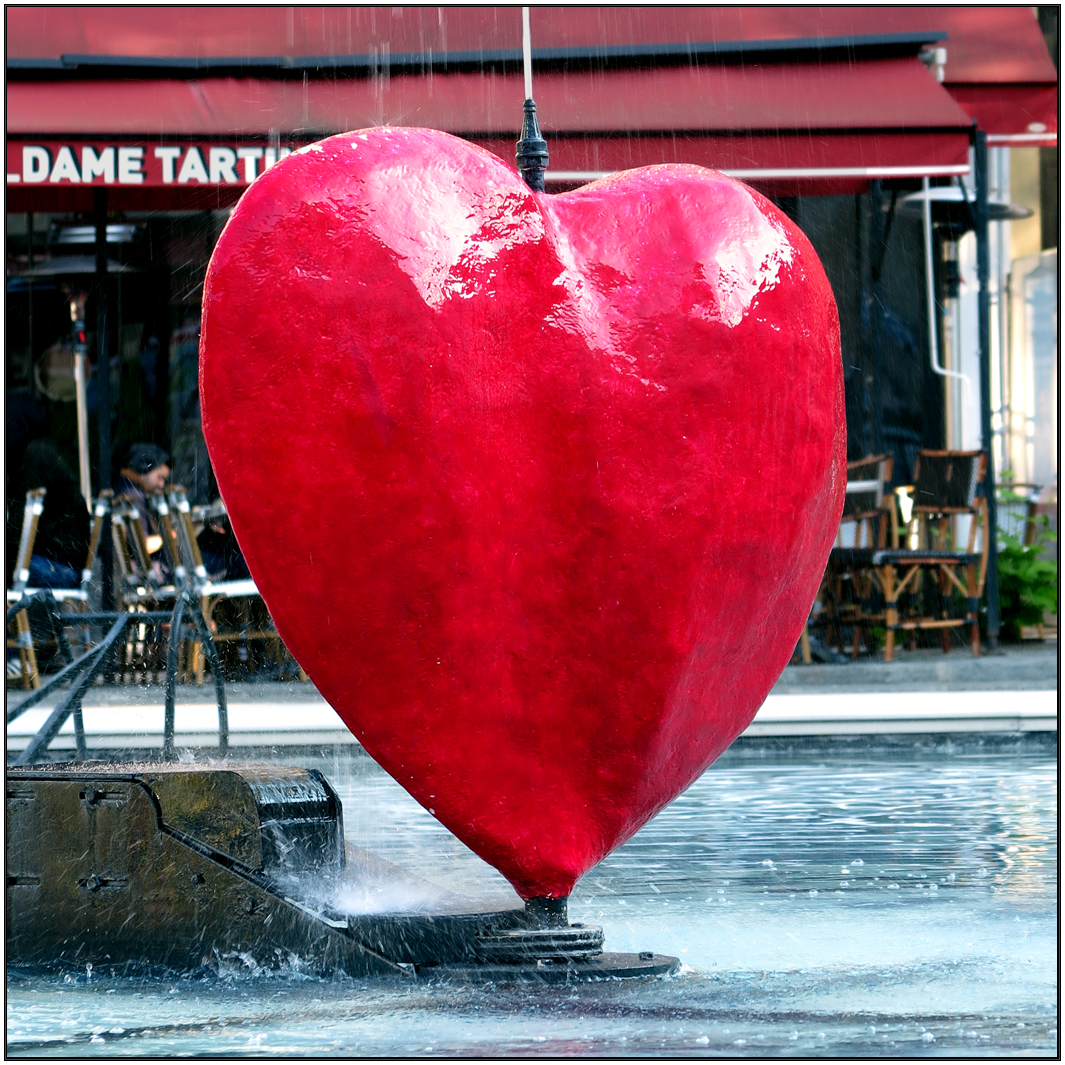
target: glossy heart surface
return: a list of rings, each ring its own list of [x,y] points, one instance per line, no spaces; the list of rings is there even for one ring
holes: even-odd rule
[[[357,131],[310,145],[267,171],[246,192],[221,235],[205,281],[200,364],[203,427],[220,489],[248,564],[285,643],[371,756],[449,829],[508,878],[522,896],[566,896],[577,879],[689,785],[746,728],[796,647],[837,529],[845,487],[845,431],[838,320],[831,288],[808,240],[768,199],[722,174],[684,164],[625,172],[561,195],[532,194],[512,167],[483,150],[440,132],[399,128]]]

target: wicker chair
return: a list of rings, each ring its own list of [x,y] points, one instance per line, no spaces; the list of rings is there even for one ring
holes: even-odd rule
[[[279,666],[287,652],[267,613],[255,582],[250,579],[212,581],[207,572],[197,540],[194,516],[183,486],[170,486],[168,490],[169,512],[175,519],[174,525],[180,551],[200,601],[204,617],[211,628],[216,642],[221,644],[237,642],[243,646],[254,640],[275,642]],[[216,610],[225,601],[239,601],[240,623],[234,626],[219,624],[215,617]],[[199,643],[192,647],[192,672],[198,685],[203,683],[204,659]],[[212,508],[211,514],[218,519],[225,516],[224,508]],[[296,671],[300,679],[307,680],[306,674],[297,664]],[[268,621],[265,627],[260,623],[263,616]]]
[[[988,563],[987,502],[981,490],[986,475],[987,459],[982,451],[920,451],[914,470],[913,513],[902,543],[916,542],[916,546],[875,551],[871,560],[885,598],[886,660],[893,660],[896,635],[899,631],[909,631],[913,642],[919,629],[941,630],[944,653],[950,650],[949,629],[968,626],[973,657],[980,655],[979,609]],[[964,616],[952,616],[953,592],[960,592],[965,601]],[[959,519],[968,519],[967,535],[960,532]],[[964,550],[958,550],[961,535],[965,540]]]
[[[13,586],[6,591],[6,603],[9,608],[24,598],[28,598],[43,590],[29,586],[30,566],[40,518],[45,508],[46,489],[39,488],[28,491],[24,512],[18,552],[15,565]],[[89,590],[105,517],[111,508],[112,493],[107,489],[92,504],[92,521],[86,559],[82,569],[79,588],[49,588],[50,595],[60,604],[69,604],[71,608],[71,625],[77,625],[76,614],[87,611]],[[16,636],[8,639],[7,647],[18,649],[22,684],[24,688],[37,688],[40,684],[37,656],[28,611],[23,609],[15,615]],[[83,639],[88,642],[87,631]]]
[[[878,593],[873,560],[874,551],[898,546],[898,523],[894,500],[889,488],[893,471],[893,459],[885,454],[847,463],[848,480],[837,545],[831,552],[822,589],[822,601],[837,647],[844,652],[844,628],[852,628],[851,658],[858,657],[863,632],[869,644],[869,627],[884,623],[884,609]],[[853,545],[843,546],[843,531],[848,524],[854,528]]]

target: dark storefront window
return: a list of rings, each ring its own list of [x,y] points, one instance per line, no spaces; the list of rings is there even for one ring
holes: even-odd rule
[[[849,461],[885,452],[894,458],[894,482],[907,484],[919,449],[945,447],[942,385],[929,364],[923,236],[920,220],[900,215],[897,208],[903,197],[921,187],[919,181],[876,185],[861,195],[787,197],[777,203],[799,225],[814,246],[832,286],[840,315],[841,349],[844,369]]]
[[[185,485],[193,502],[208,502],[216,492],[200,428],[197,383],[199,321],[203,281],[209,257],[229,211],[112,214],[108,222],[108,281],[112,464],[111,479],[123,465],[131,443],[157,443],[172,455],[173,480]],[[98,467],[98,339],[95,332],[96,308],[94,227],[91,215],[38,213],[7,215],[7,303],[6,368],[8,469],[17,464],[25,445],[40,435],[52,439],[71,470],[78,471],[78,446],[70,302],[83,297],[91,371],[87,385],[88,435],[94,494],[101,489]]]

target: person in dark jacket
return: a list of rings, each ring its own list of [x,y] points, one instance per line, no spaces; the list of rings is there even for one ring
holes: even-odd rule
[[[26,447],[16,473],[9,479],[7,509],[8,579],[13,578],[23,518],[26,494],[31,489],[42,488],[46,490],[30,565],[29,587],[38,588],[74,588],[79,585],[81,573],[87,557],[91,523],[86,502],[80,491],[77,479],[51,439],[43,438],[31,441]]]
[[[153,567],[159,580],[164,583],[172,577],[169,555],[164,551],[160,551],[163,541],[155,516],[148,503],[148,497],[153,495],[164,487],[170,474],[169,455],[160,447],[151,443],[139,442],[131,445],[127,459],[114,484],[115,496],[124,495],[131,499],[142,517],[149,540],[149,549],[153,555]]]

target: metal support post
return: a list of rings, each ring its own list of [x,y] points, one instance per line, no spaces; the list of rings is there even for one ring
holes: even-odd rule
[[[520,136],[516,146],[516,166],[531,191],[545,192],[545,172],[549,164],[548,148],[539,126],[535,103],[533,99],[530,18],[529,7],[522,7],[523,31],[523,58],[525,98],[523,108],[523,119]]]
[[[27,216],[27,310],[28,344],[31,388],[35,396],[37,389],[33,371],[34,357],[34,282],[33,271],[35,267],[34,215],[31,211]]]
[[[882,287],[877,266],[877,257],[882,256],[885,239],[885,221],[882,209],[882,182],[874,179],[870,184],[869,195],[870,209],[869,262],[869,287],[866,307],[862,309],[867,313],[868,360],[866,366],[868,374],[867,381],[871,403],[871,439],[873,454],[880,454],[884,449],[883,412],[880,382],[883,345],[881,338],[882,330]]]
[[[987,646],[996,648],[1000,627],[1000,610],[997,565],[997,511],[996,507],[992,421],[991,378],[990,278],[987,134],[979,129],[975,134],[974,161],[975,166],[977,271],[979,284],[978,311],[981,441],[987,457],[987,468],[984,486],[987,502],[988,563],[985,584],[987,612]]]
[[[97,491],[101,492],[111,487],[111,439],[110,352],[108,314],[107,212],[108,196],[106,187],[94,188],[94,209],[97,299],[97,409],[99,450],[97,476]],[[111,533],[111,518],[109,513],[104,516],[99,551],[102,578],[101,605],[103,610],[108,611],[114,607],[113,580],[113,557]]]

